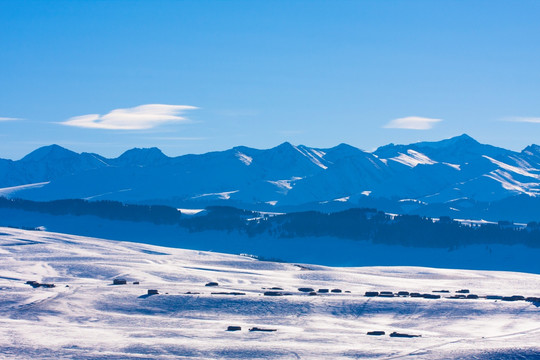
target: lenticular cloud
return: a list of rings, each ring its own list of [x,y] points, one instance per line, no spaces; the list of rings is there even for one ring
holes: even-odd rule
[[[184,111],[189,110],[197,109],[197,107],[186,105],[147,104],[146,104],[131,108],[115,109],[104,115],[96,114],[90,114],[73,117],[64,122],[60,123],[64,125],[85,128],[116,130],[142,130],[154,128],[163,124],[175,122],[177,123],[188,122],[189,120],[181,115]]]
[[[410,129],[415,130],[427,130],[432,128],[435,123],[442,121],[441,119],[428,118],[424,117],[412,116],[407,117],[395,119],[384,126],[386,128]]]

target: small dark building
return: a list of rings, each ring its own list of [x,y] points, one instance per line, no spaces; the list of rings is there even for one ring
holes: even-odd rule
[[[265,293],[264,291],[264,296],[283,296],[283,293],[278,291],[266,291]]]
[[[234,296],[241,295],[245,295],[245,293],[241,292],[213,292],[210,294],[215,295],[236,295]]]
[[[464,294],[468,294],[470,291],[467,289],[462,289],[455,292],[457,293]]]
[[[423,297],[423,295],[419,293],[413,292],[414,293],[410,293],[410,297],[414,297],[416,298]]]
[[[342,290],[340,289],[332,289],[331,292],[334,293],[342,293]]]
[[[141,283],[138,281],[134,281],[133,283],[134,285],[138,285]]]
[[[321,293],[328,293],[329,291],[329,289],[319,289],[318,292]]]
[[[313,291],[308,294],[309,296],[313,296],[317,295],[317,292]]]
[[[147,294],[150,295],[155,295],[159,294],[158,290],[156,289],[148,289]]]
[[[315,291],[314,290],[313,288],[309,288],[305,287],[307,288],[298,288],[298,291],[303,292],[307,292],[307,293]]]
[[[254,331],[265,332],[274,332],[278,330],[274,329],[270,329],[254,327],[249,329],[250,332]]]
[[[113,280],[113,285],[126,285],[127,283],[127,281],[125,279],[117,278]]]
[[[365,296],[368,297],[375,297],[379,295],[380,294],[376,291],[367,291],[366,293],[365,291]]]
[[[241,329],[241,327],[239,326],[228,326],[227,331],[240,331]]]
[[[210,287],[214,287],[220,285],[216,282],[209,282],[205,284],[205,286]]]
[[[432,294],[423,294],[422,297],[426,299],[440,299],[441,297],[440,295]]]
[[[400,291],[396,294],[399,296],[409,296],[409,292],[407,291]]]
[[[383,331],[371,331],[367,332],[367,336],[368,335],[380,336],[385,335],[385,332]]]
[[[488,295],[487,294],[486,299],[491,300],[501,300],[502,298],[502,296],[496,295]]]
[[[39,287],[40,285],[40,283],[36,281],[26,281],[26,285],[27,284],[35,288]]]
[[[47,288],[54,288],[55,286],[54,284],[50,283],[40,283],[36,281],[26,281],[26,283],[34,288],[42,287]]]
[[[470,294],[465,297],[468,299],[478,299],[479,297],[478,295],[474,294]]]
[[[389,291],[381,291],[379,294],[380,297],[394,297],[394,296],[393,292]]]
[[[389,336],[392,337],[412,338],[417,337],[421,337],[421,335],[414,335],[403,333],[392,332]]]

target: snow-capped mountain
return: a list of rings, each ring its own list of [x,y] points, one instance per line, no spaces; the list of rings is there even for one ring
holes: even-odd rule
[[[274,148],[262,150],[240,146],[224,151],[168,158],[158,148],[129,150],[117,158],[109,159],[96,154],[85,153],[79,154],[55,145],[40,148],[18,161],[0,160],[0,195],[37,200],[49,200],[65,198],[108,199],[128,202],[166,204],[177,206],[203,206],[221,204],[237,206],[282,209],[305,208],[334,205],[343,207],[387,203],[399,204],[403,208],[443,204],[454,212],[470,206],[470,202],[493,202],[519,195],[534,199],[540,194],[540,146],[532,145],[519,152],[482,144],[465,134],[437,142],[423,142],[406,145],[389,144],[370,153],[346,144],[327,149],[296,146],[286,142]]]

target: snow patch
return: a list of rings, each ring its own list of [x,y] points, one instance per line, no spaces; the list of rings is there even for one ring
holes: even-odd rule
[[[398,201],[401,202],[412,202],[424,205],[427,205],[427,203],[417,199],[402,199]]]
[[[278,187],[282,193],[286,194],[288,191],[292,189],[294,182],[302,179],[302,177],[292,177],[291,179],[279,180],[274,181],[270,180],[267,180],[267,182],[274,185]]]
[[[524,176],[529,177],[531,177],[535,179],[540,180],[540,175],[532,173],[528,171],[540,171],[540,170],[532,168],[522,167],[522,168],[506,164],[502,162],[485,155],[481,155],[490,161],[494,164],[500,167],[505,170]]]
[[[373,191],[363,191],[362,190],[361,195],[367,196],[370,196],[372,192]]]
[[[501,170],[496,170],[488,174],[483,175],[500,183],[504,189],[521,193],[534,197],[538,194],[529,190],[536,190],[540,185],[540,183],[523,183],[518,181],[513,178],[511,174],[505,171]]]
[[[300,148],[296,146],[292,145],[293,147],[303,155],[307,157],[311,162],[323,169],[326,170],[328,167],[321,162],[324,160],[322,156],[327,155],[322,151],[313,149],[309,149],[304,147]]]
[[[463,200],[467,200],[470,198],[466,197],[459,197],[461,198],[457,198],[446,201],[445,203],[449,203],[458,201]]]
[[[229,195],[240,192],[238,191],[240,190],[236,190],[232,191],[215,193],[210,193],[198,195],[191,198],[192,199],[194,199],[204,197],[214,196],[219,198],[220,199],[226,200],[230,199],[231,196]]]
[[[105,196],[117,193],[125,192],[133,190],[131,189],[121,189],[121,190],[109,192],[104,193],[91,196],[82,199],[89,201],[87,200],[92,200],[96,198]]]
[[[416,151],[409,149],[406,154],[400,153],[400,155],[396,157],[389,159],[401,163],[407,166],[414,167],[420,164],[430,165],[438,163],[425,155]]]
[[[251,165],[253,158],[247,155],[240,152],[237,152],[235,155],[239,160],[247,166]]]
[[[195,215],[203,211],[205,211],[205,209],[188,209],[178,208],[177,210],[181,212],[182,214],[189,215]]]
[[[487,221],[482,219],[478,220],[464,219],[454,219],[454,221],[456,221],[464,225],[473,226],[489,224],[496,225],[497,223],[498,222]]]
[[[14,186],[12,187],[0,188],[0,196],[8,196],[13,194],[19,191],[36,188],[40,188],[50,183],[51,182],[42,182],[38,183],[29,184]]]
[[[92,158],[93,158],[98,161],[107,166],[108,168],[110,165],[101,159],[97,156],[96,156],[93,154],[91,154]]]
[[[268,180],[268,182],[284,190],[290,190],[292,189],[291,180],[280,180],[274,181]]]
[[[453,168],[459,171],[461,170],[460,165],[456,164],[454,164],[443,162],[443,164]]]

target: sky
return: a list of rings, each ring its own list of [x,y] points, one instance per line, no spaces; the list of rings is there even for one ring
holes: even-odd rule
[[[55,143],[78,152],[94,152],[112,158],[133,147],[158,147],[169,156],[223,150],[239,145],[270,149],[284,141],[326,149],[344,142],[368,151],[384,144],[439,140],[466,133],[481,142],[516,150],[540,141],[540,1],[337,1],[157,1],[50,1],[0,0],[0,158],[18,159],[38,147]]]

